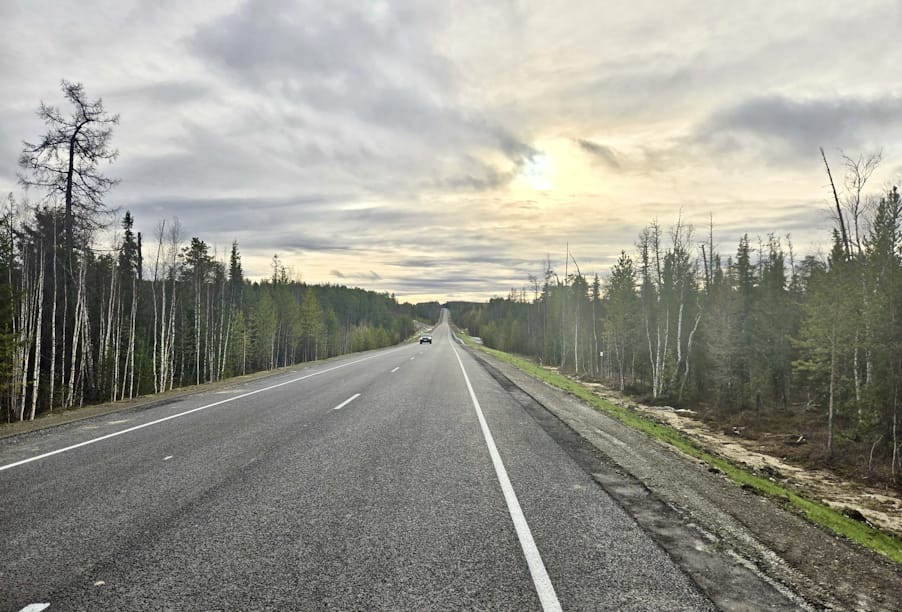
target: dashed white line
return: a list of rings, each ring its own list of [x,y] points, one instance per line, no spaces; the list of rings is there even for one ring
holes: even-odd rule
[[[359,397],[360,397],[360,393],[357,393],[346,400],[334,408],[332,409],[335,410],[339,410],[344,407],[346,406]]]
[[[390,371],[392,372],[390,373],[393,373],[397,372],[400,368],[401,367],[396,367]]]
[[[511,483],[495,443],[459,354],[456,349],[452,346],[462,372],[488,448],[496,474],[533,580],[543,610],[547,612],[558,612],[562,609],[529,527]]]
[[[18,612],[40,612],[50,607],[50,603],[32,603],[23,608]]]
[[[320,375],[376,358],[394,350],[399,350],[404,346],[350,362],[349,362],[266,387],[248,392],[169,416],[81,442],[76,444],[12,463],[0,467],[0,472],[9,469],[92,444],[184,416],[210,408],[231,402]]]
[[[409,359],[411,360],[415,360],[415,356],[414,356]]]
[[[163,461],[167,461],[173,458],[173,455],[170,455],[163,458]]]

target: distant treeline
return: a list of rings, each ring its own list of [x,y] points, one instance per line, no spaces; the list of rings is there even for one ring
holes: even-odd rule
[[[337,355],[396,344],[414,333],[414,317],[438,318],[438,304],[416,307],[399,303],[388,294],[332,285],[311,285],[291,279],[276,256],[271,279],[254,283],[244,278],[238,244],[233,244],[227,261],[217,261],[207,243],[196,237],[184,242],[177,222],[161,223],[152,245],[142,245],[142,237],[134,232],[132,215],[125,213],[114,249],[99,252],[88,231],[76,237],[71,251],[67,246],[65,214],[63,208],[24,209],[10,196],[0,224],[0,405],[4,420],[29,419],[42,412],[94,402],[121,399]]]
[[[696,241],[689,226],[678,224],[666,232],[654,222],[640,233],[635,254],[623,252],[606,279],[584,277],[571,254],[563,276],[547,262],[542,279],[531,277],[529,286],[486,304],[448,303],[454,322],[491,347],[535,357],[542,362],[585,377],[598,379],[654,402],[701,408],[723,414],[806,412],[826,426],[826,454],[847,443],[863,448],[868,470],[880,460],[894,481],[899,470],[902,364],[902,202],[895,188],[867,202],[858,197],[836,205],[840,222],[833,234],[833,248],[826,260],[813,256],[796,259],[791,244],[772,235],[752,245],[747,236],[741,239],[734,255],[725,259],[716,251],[712,228],[701,241]]]

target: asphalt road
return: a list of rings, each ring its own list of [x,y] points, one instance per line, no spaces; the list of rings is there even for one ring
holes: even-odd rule
[[[446,323],[435,328],[433,345],[412,344],[358,355],[187,398],[150,409],[128,411],[0,440],[0,610],[19,610],[30,604],[50,603],[49,610],[89,609],[470,610],[707,610],[715,607],[673,562],[478,363],[452,339]]]

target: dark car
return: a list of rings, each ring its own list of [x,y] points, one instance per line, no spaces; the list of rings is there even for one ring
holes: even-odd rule
[[[420,344],[427,343],[432,344],[432,337],[428,335],[424,335],[420,337],[419,342]]]

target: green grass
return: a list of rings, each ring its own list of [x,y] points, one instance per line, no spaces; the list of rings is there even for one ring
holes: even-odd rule
[[[623,423],[669,444],[690,456],[705,462],[721,471],[728,477],[737,483],[797,509],[812,522],[823,526],[887,557],[898,563],[902,563],[902,542],[892,536],[846,516],[822,503],[806,498],[798,493],[739,467],[734,464],[703,449],[676,429],[649,419],[637,413],[607,401],[593,393],[589,388],[558,373],[541,367],[530,360],[473,343],[465,334],[457,334],[467,343],[523,371],[527,374],[561,389],[583,400],[596,409],[617,419]]]

